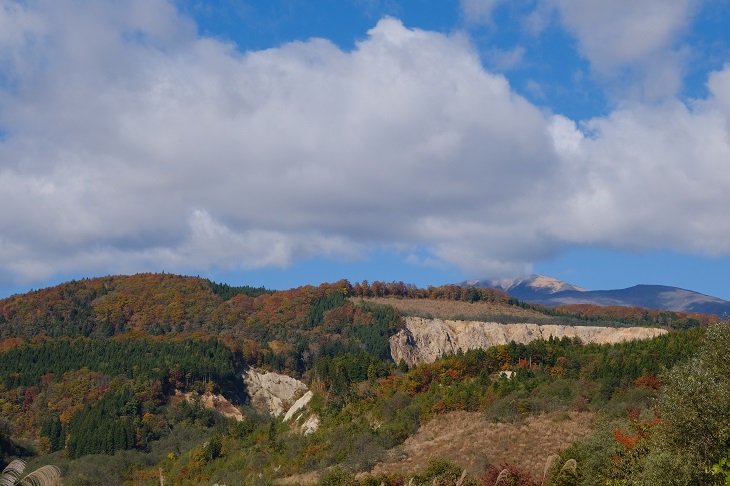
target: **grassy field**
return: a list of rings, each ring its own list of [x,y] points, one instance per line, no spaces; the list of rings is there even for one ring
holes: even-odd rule
[[[462,319],[483,320],[489,316],[509,316],[525,318],[527,320],[531,318],[545,318],[545,315],[532,310],[510,305],[481,302],[472,303],[461,301],[380,297],[361,299],[366,301],[384,305],[389,305],[396,308],[403,314],[414,316],[447,319]],[[352,302],[360,302],[361,298],[355,298]]]

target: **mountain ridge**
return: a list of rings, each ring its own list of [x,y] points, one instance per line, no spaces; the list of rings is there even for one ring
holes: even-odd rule
[[[528,277],[509,280],[478,279],[465,281],[463,285],[470,285],[480,288],[495,288],[503,290],[512,297],[525,302],[549,306],[588,304],[603,306],[618,306],[639,307],[672,311],[721,315],[730,314],[730,302],[722,299],[678,287],[650,284],[640,284],[622,289],[600,290],[587,290],[548,276],[535,274]]]

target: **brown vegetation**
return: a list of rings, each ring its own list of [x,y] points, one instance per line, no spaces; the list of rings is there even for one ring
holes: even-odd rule
[[[385,473],[412,473],[427,466],[431,459],[445,459],[465,469],[473,476],[479,476],[488,466],[509,463],[529,472],[536,478],[541,477],[546,462],[550,456],[561,452],[577,440],[590,435],[593,431],[592,425],[594,414],[587,412],[564,412],[531,416],[518,423],[491,423],[484,414],[460,411],[438,416],[420,429],[415,435],[407,439],[403,445],[391,451],[390,459],[375,466],[372,473],[378,475]]]
[[[615,305],[605,306],[593,304],[571,304],[552,307],[557,311],[585,318],[604,318],[615,319],[630,322],[647,322],[676,329],[685,329],[697,326],[708,326],[721,322],[721,318],[717,315],[685,312],[679,312],[657,309],[651,309],[633,306],[619,306]]]
[[[389,305],[399,310],[402,314],[445,319],[461,319],[466,318],[476,320],[485,316],[492,316],[507,315],[527,318],[544,318],[545,315],[537,311],[503,303],[484,302],[484,301],[471,302],[455,300],[441,300],[409,298],[369,297],[361,300],[384,305]],[[361,299],[355,297],[354,302],[360,301]]]

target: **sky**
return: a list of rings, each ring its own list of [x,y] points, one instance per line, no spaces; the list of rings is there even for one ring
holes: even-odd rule
[[[643,284],[671,285],[730,300],[730,7],[726,0],[283,0],[0,0],[0,297],[86,277],[161,271],[209,278],[217,282],[281,289],[340,280],[402,281],[424,287],[480,278],[510,278],[539,272],[594,291]]]

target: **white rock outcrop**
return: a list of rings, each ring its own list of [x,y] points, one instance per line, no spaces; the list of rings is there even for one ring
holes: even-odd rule
[[[309,402],[314,395],[312,391],[307,391],[304,395],[297,400],[289,409],[286,413],[284,417],[284,421],[288,421],[292,419],[297,412],[300,412]]]
[[[402,359],[410,366],[425,362],[432,362],[446,354],[454,354],[460,349],[464,351],[471,349],[485,349],[492,346],[507,344],[513,341],[524,344],[534,340],[565,337],[578,338],[583,342],[600,344],[652,338],[668,332],[662,329],[637,327],[618,328],[591,326],[542,325],[526,323],[514,324],[503,324],[486,322],[433,319],[414,317],[405,317],[405,328],[390,338],[391,355],[396,363]]]
[[[305,409],[314,395],[303,382],[285,375],[269,372],[261,373],[250,368],[243,376],[253,407],[272,416],[277,417],[284,414],[283,421],[292,421],[298,424],[299,431],[305,435],[311,434],[319,428],[320,418],[314,413],[307,414]]]
[[[304,436],[309,435],[315,432],[318,428],[320,424],[320,419],[316,414],[312,414],[307,418],[301,426],[301,431]]]
[[[305,394],[308,390],[307,386],[302,382],[286,375],[270,372],[261,373],[255,370],[251,369],[243,374],[244,381],[247,387],[248,394],[251,398],[251,405],[258,410],[269,414],[276,417],[286,412],[296,401],[301,395]]]

